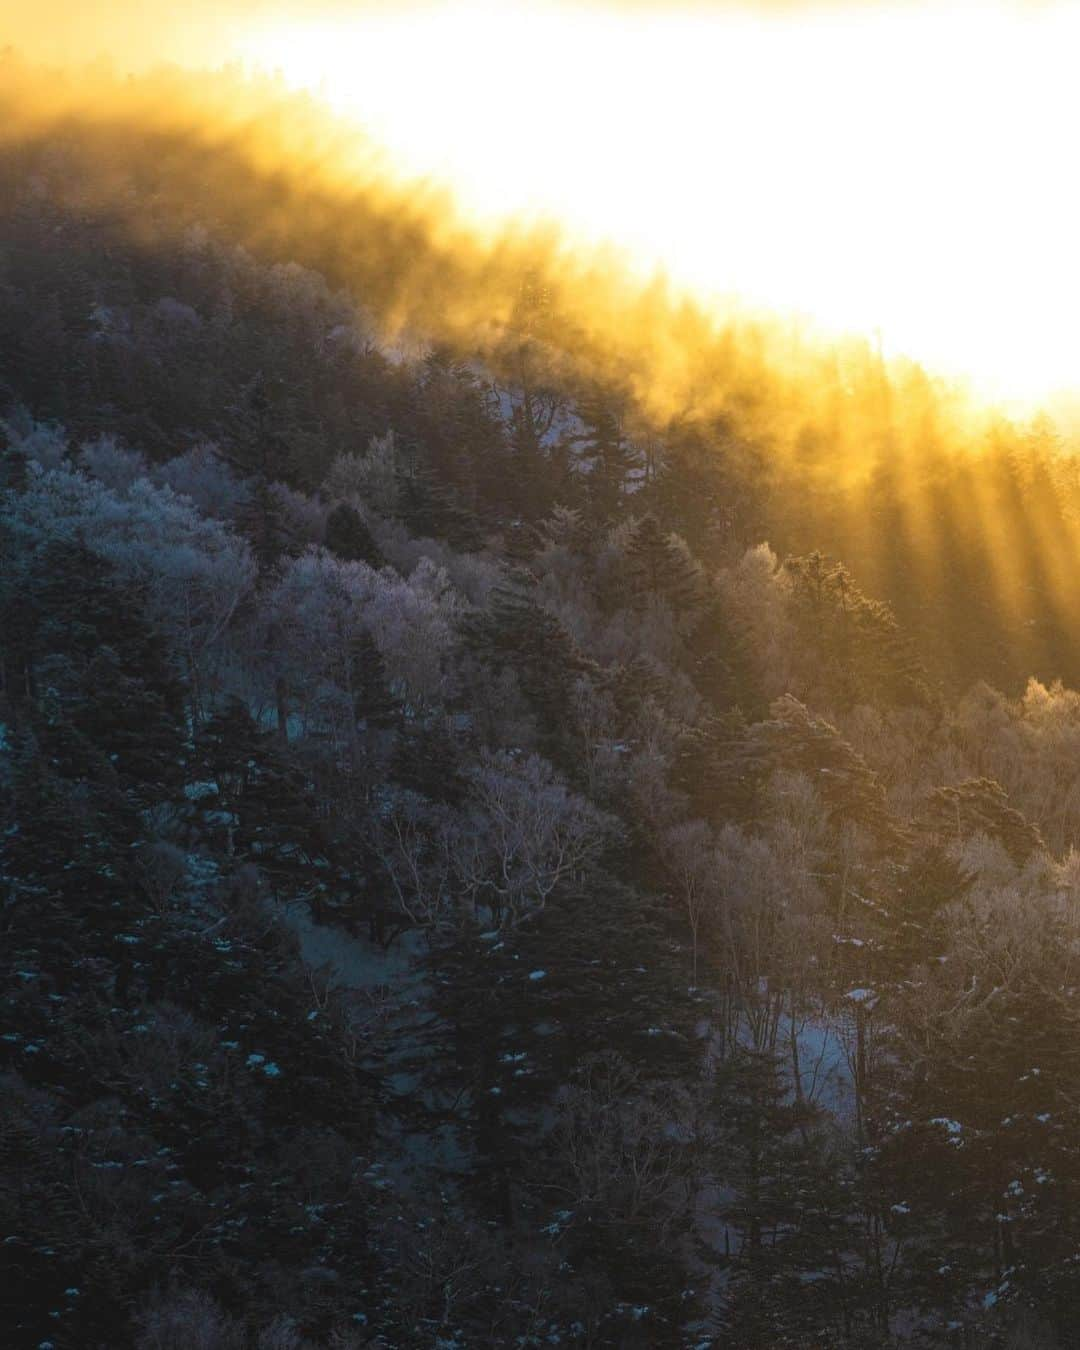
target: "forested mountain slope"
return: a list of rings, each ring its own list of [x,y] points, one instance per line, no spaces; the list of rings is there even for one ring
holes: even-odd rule
[[[1046,428],[989,427],[978,445],[950,441],[950,406],[916,371],[899,377],[868,360],[859,388],[795,426],[800,385],[728,378],[723,405],[661,410],[643,389],[645,356],[617,346],[605,361],[539,272],[512,254],[445,326],[419,303],[400,321],[402,259],[377,212],[353,227],[379,265],[322,257],[339,202],[304,243],[302,215],[251,239],[209,164],[203,184],[115,136],[105,152],[75,124],[4,144],[0,206],[0,400],[4,417],[0,522],[0,990],[0,1324],[12,1346],[297,1350],[304,1347],[1070,1345],[1080,1304],[1077,1280],[1080,697],[1052,677],[1075,678],[1076,469]],[[268,187],[239,168],[235,188],[248,207]],[[852,427],[893,431],[857,458]],[[335,970],[305,961],[316,948],[341,954]]]

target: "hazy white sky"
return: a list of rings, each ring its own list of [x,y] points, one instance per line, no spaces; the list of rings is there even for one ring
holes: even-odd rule
[[[1080,90],[1073,67],[1080,47],[1080,4],[909,3],[765,4],[526,0],[314,0],[185,0],[184,4],[121,0],[0,0],[0,36],[42,56],[82,61],[108,51],[122,64],[171,60],[216,65],[237,56],[319,92],[368,131],[404,173],[445,180],[476,217],[551,216],[588,241],[615,240],[647,267],[657,263],[696,289],[807,316],[828,330],[879,333],[887,349],[974,379],[982,392],[1025,399],[1080,386],[1080,197],[1073,170]]]
[[[391,8],[343,20],[259,21],[245,46],[249,57],[322,94],[368,130],[403,171],[448,181],[464,207],[483,217],[552,216],[585,240],[614,240],[645,266],[657,263],[698,292],[803,316],[827,331],[878,334],[888,352],[907,354],[943,372],[970,377],[981,395],[1026,400],[1080,384],[1080,195],[1073,171],[1075,127],[1080,126],[1080,84],[1073,69],[1080,44],[1080,4],[1029,6],[954,3],[843,6],[591,5],[464,0],[423,15]]]
[[[172,58],[208,61],[216,50],[224,56],[247,23],[276,16],[313,19],[328,15],[400,14],[434,8],[467,8],[467,0],[329,0],[181,0],[0,0],[0,45],[14,44],[36,56],[67,60],[89,59],[108,53],[125,62]],[[880,9],[872,0],[745,0],[564,0],[565,8],[600,9],[628,14],[725,11],[770,12],[791,15],[831,8]],[[935,0],[902,0],[893,8],[935,8]],[[1039,0],[1015,0],[1013,8],[1031,10],[1046,8]],[[986,8],[985,0],[968,0],[973,13]],[[518,0],[502,0],[504,10],[518,8]]]

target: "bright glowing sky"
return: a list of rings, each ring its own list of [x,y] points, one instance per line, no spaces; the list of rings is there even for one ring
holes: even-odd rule
[[[697,291],[810,318],[827,330],[879,334],[887,351],[907,353],[938,370],[971,378],[978,393],[1029,401],[1066,388],[1080,401],[1080,198],[1074,145],[1080,126],[1080,0],[848,3],[827,11],[814,4],[729,0],[602,0],[190,0],[183,6],[148,0],[0,0],[0,38],[68,59],[88,59],[104,48],[131,65],[172,58],[197,66],[236,56],[322,93],[338,110],[356,118],[406,175],[432,176],[454,187],[461,207],[486,223],[516,216],[552,216],[583,240],[616,242],[646,269],[658,263]]]
[[[1080,207],[1074,143],[1080,124],[1080,6],[850,6],[829,12],[780,9],[574,7],[501,1],[358,10],[352,18],[280,20],[250,24],[239,43],[245,58],[322,92],[338,109],[358,118],[404,170],[450,181],[464,207],[480,216],[551,215],[590,240],[611,239],[700,290],[736,294],[746,302],[806,314],[827,328],[880,334],[887,350],[909,353],[935,368],[971,376],[980,392],[1022,398],[1080,384]]]

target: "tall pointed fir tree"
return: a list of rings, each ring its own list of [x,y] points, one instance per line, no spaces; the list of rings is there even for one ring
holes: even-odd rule
[[[683,542],[677,536],[665,532],[655,516],[649,512],[635,525],[626,550],[635,601],[640,604],[651,593],[665,600],[677,616],[698,607],[704,598],[704,586],[700,571]]]
[[[528,587],[505,584],[493,590],[487,610],[467,619],[464,628],[465,640],[472,653],[496,670],[511,669],[536,719],[539,743],[547,757],[563,764],[574,761],[573,689],[576,678],[591,666],[556,617],[537,600]]]
[[[572,438],[578,449],[578,455],[587,472],[587,494],[591,516],[602,521],[616,518],[622,510],[631,472],[636,464],[635,456],[624,434],[619,417],[609,400],[597,392],[580,401],[578,412],[584,430]]]
[[[385,561],[366,523],[353,506],[346,502],[340,502],[331,511],[327,518],[324,539],[325,546],[344,561],[360,561],[375,569],[382,567]]]

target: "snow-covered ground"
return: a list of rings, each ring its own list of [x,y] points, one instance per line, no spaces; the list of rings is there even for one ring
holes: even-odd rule
[[[299,938],[303,960],[313,968],[328,967],[335,987],[361,991],[389,985],[400,996],[422,983],[413,963],[424,947],[422,934],[417,930],[403,932],[388,948],[349,933],[338,925],[316,923],[306,905],[292,905],[279,910],[283,919]]]

